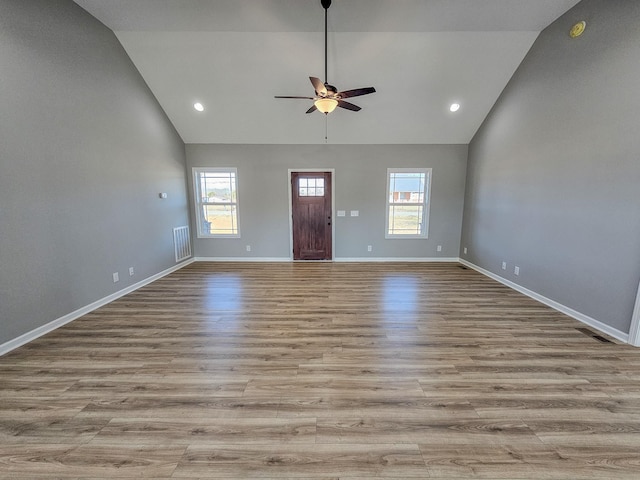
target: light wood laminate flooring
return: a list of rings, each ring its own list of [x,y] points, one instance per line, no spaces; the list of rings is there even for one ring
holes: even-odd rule
[[[100,479],[105,478],[294,479],[640,479],[640,349],[615,343],[603,343],[577,330],[584,325],[458,264],[234,263],[194,263],[87,315],[0,358],[0,478]]]

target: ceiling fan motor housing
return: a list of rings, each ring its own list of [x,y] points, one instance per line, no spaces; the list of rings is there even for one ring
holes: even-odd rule
[[[321,0],[321,3],[324,9],[328,9],[331,5],[331,0]]]

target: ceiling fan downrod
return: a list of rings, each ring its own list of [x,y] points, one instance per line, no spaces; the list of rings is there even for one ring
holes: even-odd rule
[[[325,68],[324,83],[327,84],[328,82],[327,65],[328,61],[327,46],[327,26],[328,10],[331,5],[331,0],[321,0],[322,5],[325,10],[325,21],[324,42],[325,64]]]

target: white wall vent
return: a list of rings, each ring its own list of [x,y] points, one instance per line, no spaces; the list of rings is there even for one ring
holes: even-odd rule
[[[175,254],[175,258],[176,262],[186,259],[191,257],[191,242],[189,230],[189,226],[181,226],[173,229],[174,246]]]

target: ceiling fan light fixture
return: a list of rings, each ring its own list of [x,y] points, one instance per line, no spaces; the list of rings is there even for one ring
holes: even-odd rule
[[[319,111],[326,114],[333,112],[338,105],[338,101],[334,99],[330,98],[322,98],[315,100],[314,104]]]

